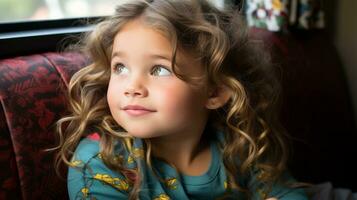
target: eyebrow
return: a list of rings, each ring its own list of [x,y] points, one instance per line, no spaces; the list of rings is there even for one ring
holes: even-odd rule
[[[149,57],[159,59],[163,59],[171,61],[171,55],[167,54],[155,53],[151,53],[153,54],[149,54]],[[119,51],[115,51],[114,53],[113,51],[112,58],[113,59],[114,57],[118,57],[125,56],[125,52]]]
[[[120,51],[115,51],[114,53],[113,51],[111,58],[118,57],[123,56],[121,55],[125,54]]]

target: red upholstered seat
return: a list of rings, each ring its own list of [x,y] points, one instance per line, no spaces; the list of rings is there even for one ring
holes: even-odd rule
[[[54,124],[66,111],[66,104],[64,96],[65,89],[69,79],[77,70],[86,65],[87,60],[81,54],[75,53],[47,53],[43,54],[7,59],[0,61],[0,98],[1,102],[0,115],[0,199],[63,199],[67,198],[67,194],[65,181],[60,179],[55,173],[53,162],[53,153],[43,151],[55,145]]]

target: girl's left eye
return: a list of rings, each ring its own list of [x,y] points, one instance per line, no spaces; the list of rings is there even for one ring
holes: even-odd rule
[[[150,74],[154,76],[169,76],[171,75],[171,71],[169,70],[164,66],[160,65],[157,65],[153,67],[151,72]]]

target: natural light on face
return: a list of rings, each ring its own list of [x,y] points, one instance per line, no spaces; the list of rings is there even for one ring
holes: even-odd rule
[[[183,134],[196,133],[198,128],[203,127],[207,119],[208,112],[205,106],[208,96],[203,88],[192,87],[192,85],[176,77],[172,70],[171,63],[172,47],[170,41],[161,33],[143,24],[141,17],[124,25],[116,36],[114,41],[112,54],[111,67],[111,76],[108,88],[107,98],[110,110],[116,122],[127,131],[130,135],[141,138],[150,138],[164,136],[174,136],[178,134]],[[184,56],[179,53],[177,58],[181,66],[177,67],[188,76],[200,76],[204,72],[202,65],[190,56]]]

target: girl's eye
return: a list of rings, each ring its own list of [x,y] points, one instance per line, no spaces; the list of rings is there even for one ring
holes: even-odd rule
[[[119,74],[127,74],[129,71],[127,67],[121,63],[117,63],[119,64],[115,64],[113,68],[114,73]]]
[[[154,76],[169,76],[171,75],[171,71],[169,70],[165,67],[161,65],[157,65],[153,67],[151,72],[150,74]]]

